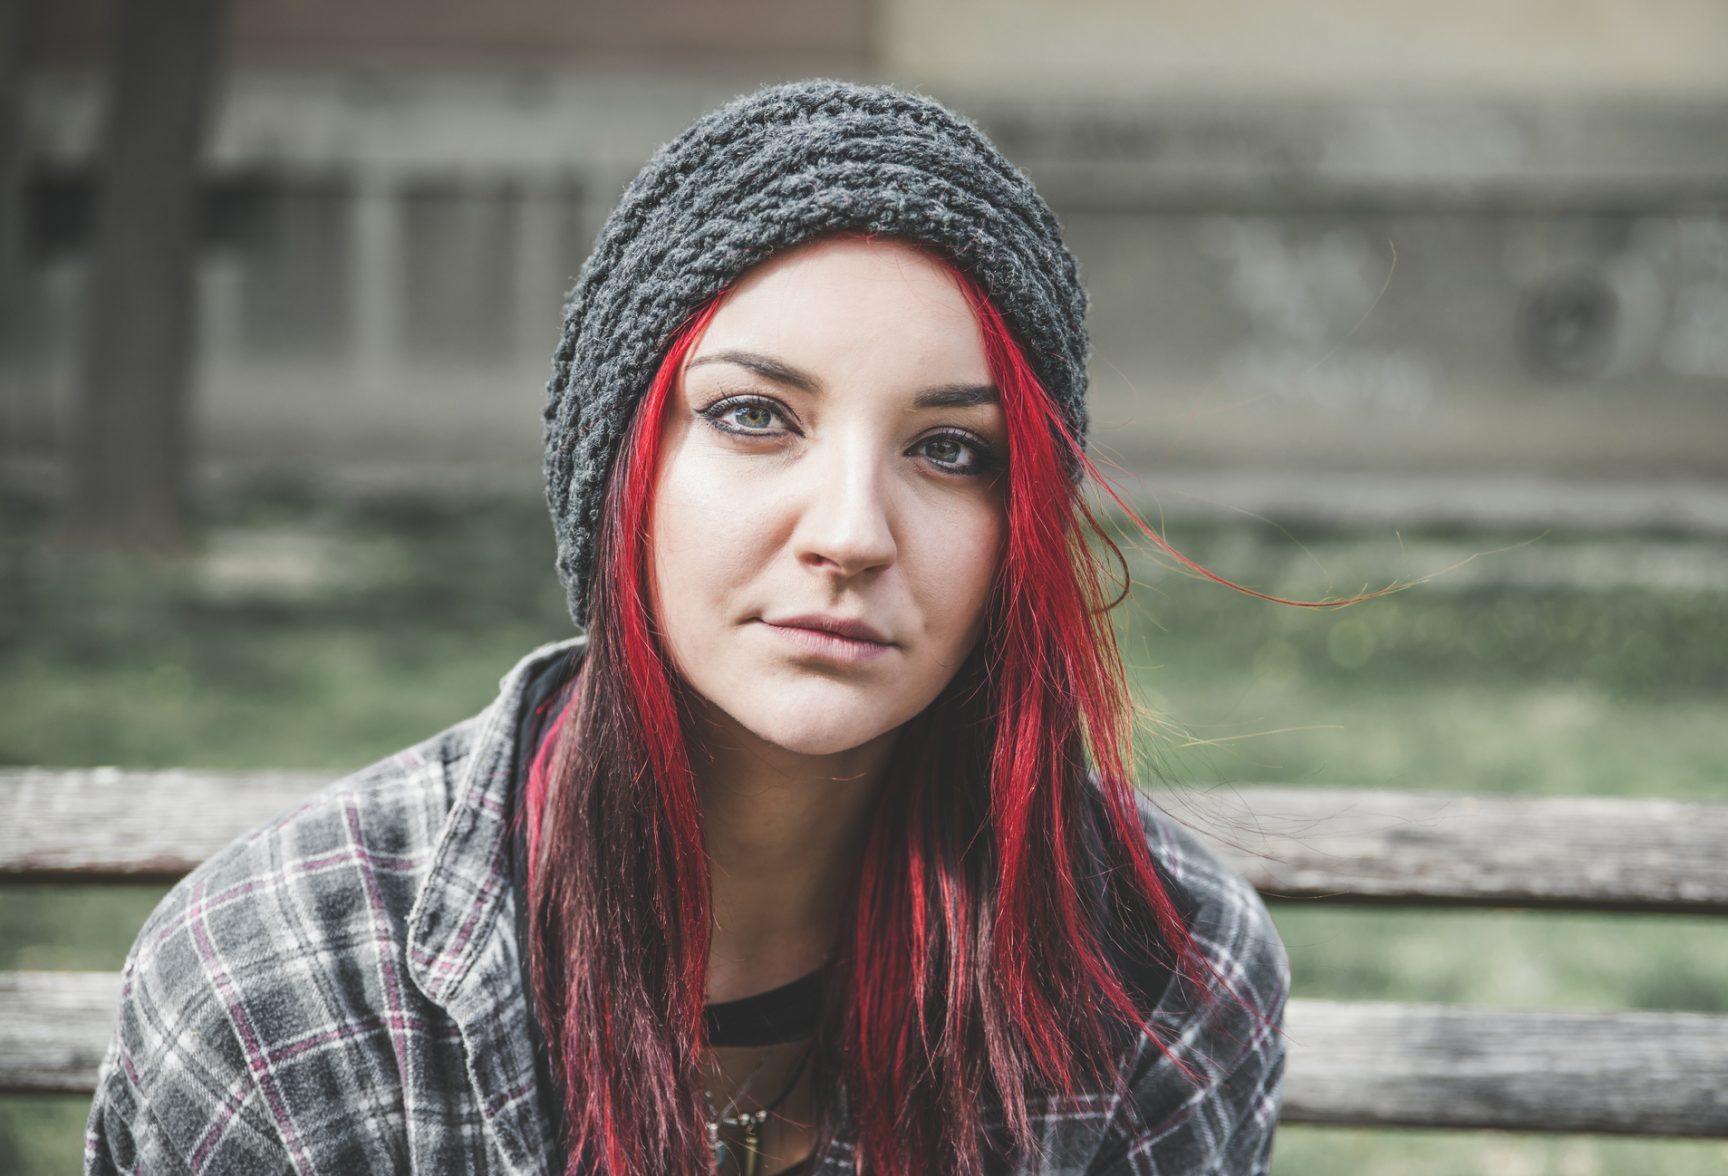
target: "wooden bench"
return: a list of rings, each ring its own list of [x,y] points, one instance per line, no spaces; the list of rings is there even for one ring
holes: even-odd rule
[[[1168,799],[1168,808],[1207,836],[1194,814],[1213,813],[1227,829],[1212,840],[1271,901],[1728,915],[1728,805],[1615,799],[1529,799],[1262,786]],[[1297,999],[1286,1014],[1290,1053],[1283,1122],[1728,1138],[1728,1016],[1670,1012],[1539,1012],[1456,1005]],[[324,774],[0,769],[0,883],[172,881],[238,834],[263,822],[329,781]],[[111,1031],[118,978],[108,974],[0,972],[0,1093],[89,1092]]]

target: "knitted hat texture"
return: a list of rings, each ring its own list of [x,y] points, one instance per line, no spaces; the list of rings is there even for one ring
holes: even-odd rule
[[[1087,297],[1054,215],[1027,179],[974,125],[928,97],[884,86],[816,79],[772,86],[734,100],[701,118],[657,151],[629,185],[601,230],[565,304],[563,334],[554,357],[544,417],[546,491],[558,545],[557,564],[573,621],[586,628],[596,535],[607,481],[629,423],[679,326],[706,301],[753,266],[788,248],[839,231],[873,233],[930,246],[981,282],[1079,441],[1084,442],[1086,426]]]

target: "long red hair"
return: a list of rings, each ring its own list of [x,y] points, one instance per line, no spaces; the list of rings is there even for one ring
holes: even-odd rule
[[[838,932],[815,1054],[823,1139],[837,1126],[839,1085],[859,1126],[860,1159],[872,1172],[981,1174],[991,1151],[1030,1152],[1034,1098],[1120,1086],[1123,1055],[1143,1038],[1168,1053],[1130,972],[1151,959],[1212,1000],[1228,989],[1196,947],[1155,867],[1132,794],[1129,694],[1089,533],[1109,542],[1068,471],[1072,462],[1096,475],[996,308],[970,275],[943,261],[973,308],[1007,422],[1007,546],[978,648],[935,701],[902,730],[871,815],[852,902]],[[648,508],[663,422],[683,362],[725,297],[723,291],[677,330],[622,444],[602,507],[587,648],[572,695],[531,766],[528,787],[530,972],[567,1133],[569,1172],[707,1174],[701,1075],[711,890],[688,751],[684,694],[655,635],[649,593]]]

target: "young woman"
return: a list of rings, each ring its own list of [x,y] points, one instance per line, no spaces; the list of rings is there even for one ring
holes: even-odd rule
[[[1280,1103],[1287,962],[1266,911],[1247,883],[1133,791],[1126,698],[1079,487],[1085,473],[1085,296],[1055,220],[1028,183],[976,130],[930,100],[890,89],[820,81],[771,88],[728,104],[663,148],[624,193],[572,292],[547,404],[547,488],[572,615],[586,635],[535,650],[514,667],[487,711],[334,787],[198,868],[151,916],[126,965],[118,1031],[102,1069],[87,1142],[87,1171],[376,1171],[574,1173],[1264,1173]]]

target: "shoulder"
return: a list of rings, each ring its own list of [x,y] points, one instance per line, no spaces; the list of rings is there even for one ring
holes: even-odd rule
[[[1228,975],[1240,975],[1260,1007],[1281,1006],[1289,985],[1289,966],[1284,946],[1263,899],[1237,867],[1190,829],[1158,807],[1150,796],[1141,792],[1135,797],[1150,851],[1162,872],[1181,887],[1190,905],[1189,929],[1199,947],[1216,968]],[[1178,1008],[1189,1004],[1178,995]]]
[[[377,1008],[395,1004],[386,988],[405,948],[408,917],[451,803],[451,788],[470,744],[473,718],[335,782],[303,803],[229,844],[177,883],[146,920],[124,964],[116,1031],[101,1069],[85,1147],[91,1170],[265,1170],[271,1156],[280,1165],[284,1094],[259,1081],[284,1051],[326,1049],[331,1042],[364,1033]]]
[[[1178,979],[1167,991],[1152,1017],[1159,1041],[1141,1041],[1113,1122],[1111,1149],[1123,1163],[1122,1171],[1159,1170],[1232,1173],[1265,1172],[1281,1100],[1285,1051],[1281,1025],[1291,982],[1286,951],[1264,902],[1240,871],[1210,846],[1143,795],[1138,798],[1141,820],[1154,858],[1166,875],[1185,891],[1191,905],[1189,931],[1203,960],[1203,976]]]
[[[127,969],[134,988],[145,982],[155,997],[178,998],[182,984],[264,964],[291,965],[297,957],[313,957],[351,941],[357,919],[406,917],[414,883],[425,871],[451,803],[449,789],[465,753],[470,719],[407,749],[343,777],[300,804],[227,845],[177,883],[149,917],[136,940]],[[354,883],[358,878],[381,887],[376,893]]]

